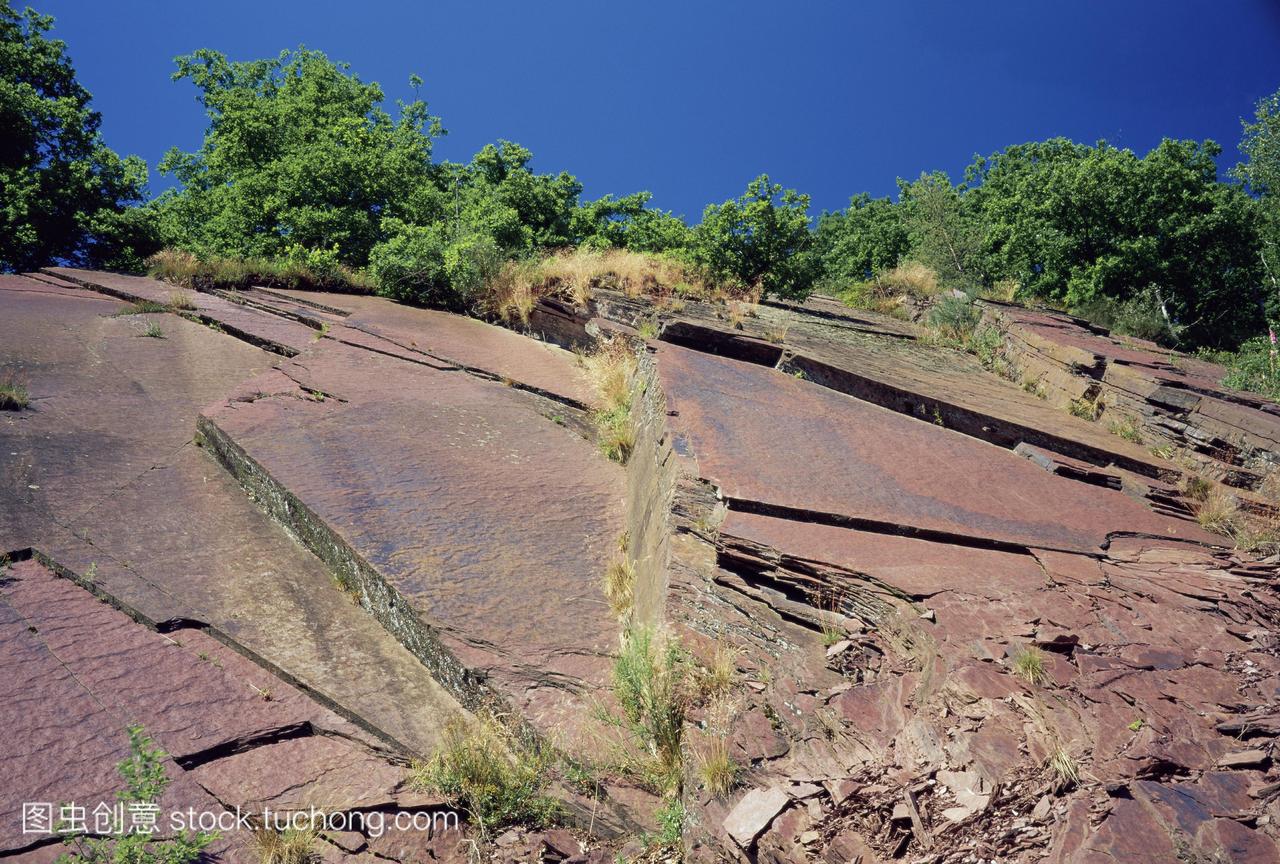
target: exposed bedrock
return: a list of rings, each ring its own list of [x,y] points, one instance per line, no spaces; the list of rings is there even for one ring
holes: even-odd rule
[[[688,854],[693,860],[1054,861],[1280,860],[1275,831],[1280,789],[1272,760],[1280,686],[1274,563],[1245,561],[1190,520],[1187,509],[1123,494],[1107,483],[1040,470],[1030,457],[974,441],[975,437],[848,398],[819,383],[773,371],[757,356],[730,355],[723,338],[700,342],[687,331],[671,345],[653,342],[641,365],[631,477],[644,477],[649,493],[631,498],[632,532],[644,537],[642,557],[661,560],[652,573],[638,566],[637,609],[669,626],[706,663],[726,644],[736,649],[739,677],[728,751],[745,771],[728,797],[700,791],[696,768],[690,768]],[[694,712],[687,735],[692,765],[714,738],[710,719]],[[1059,449],[1052,467],[1071,466]]]
[[[184,293],[152,280],[54,268],[28,277],[0,277],[0,366],[28,384],[30,407],[0,413],[0,551],[13,559],[0,577],[0,717],[13,732],[0,747],[0,768],[16,795],[69,799],[113,793],[127,723],[140,722],[167,752],[175,806],[436,810],[444,802],[407,789],[407,761],[433,752],[448,720],[495,709],[574,754],[601,755],[597,708],[607,708],[619,627],[599,587],[607,564],[624,548],[635,574],[633,619],[665,628],[703,666],[729,658],[728,721],[704,701],[690,704],[684,730],[685,855],[695,861],[963,862],[1278,861],[1280,665],[1275,559],[1247,556],[1199,525],[1179,484],[1190,467],[1159,455],[1164,444],[1186,448],[1212,477],[1257,488],[1273,460],[1275,406],[1220,388],[1220,369],[1100,333],[1067,316],[989,305],[1015,381],[986,372],[973,357],[926,343],[916,326],[822,300],[741,309],[599,292],[586,309],[544,298],[524,333],[370,297],[261,289]],[[633,454],[624,470],[598,453],[589,414],[594,397],[570,353],[602,335],[650,333],[632,383]],[[356,834],[324,838],[326,860],[452,858],[454,841]],[[600,804],[560,789],[597,834],[641,833],[658,801],[641,793]],[[494,845],[496,861],[578,855],[575,837],[553,833]],[[57,846],[19,835],[9,795],[0,808],[0,856],[51,861]],[[728,792],[704,788],[701,761],[719,745],[739,770]],[[1102,407],[1097,423],[1065,411],[1075,399]],[[1108,432],[1110,418],[1130,418],[1138,435]],[[223,860],[244,860],[231,842],[215,850]]]

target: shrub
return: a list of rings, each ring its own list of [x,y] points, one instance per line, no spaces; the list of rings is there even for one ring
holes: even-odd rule
[[[1222,382],[1225,386],[1257,393],[1275,401],[1280,401],[1280,360],[1275,343],[1271,342],[1269,335],[1246,340],[1235,353],[1223,352],[1204,356],[1225,366],[1229,369]]]
[[[1072,313],[1094,324],[1119,334],[1151,341],[1167,346],[1178,344],[1180,329],[1165,318],[1158,293],[1154,287],[1148,287],[1123,300],[1097,294],[1088,300],[1072,307]]]
[[[926,322],[942,341],[962,347],[975,331],[981,319],[981,311],[968,296],[949,295],[941,300],[928,314]]]
[[[472,722],[454,720],[445,727],[441,744],[429,763],[415,767],[413,785],[445,795],[454,806],[461,807],[484,835],[504,826],[518,824],[527,827],[540,827],[551,823],[559,812],[559,805],[543,794],[553,760],[548,750],[523,740],[491,716],[479,716]]]
[[[441,225],[420,226],[396,221],[392,226],[389,238],[373,247],[370,256],[370,270],[381,294],[400,301],[418,303],[425,305],[447,305],[458,300],[453,294],[447,276],[444,259],[446,243],[445,228]]]
[[[678,787],[682,768],[681,742],[687,697],[684,656],[677,643],[645,626],[635,626],[624,632],[620,652],[613,669],[614,690],[628,726],[639,743],[653,759],[652,780],[665,791]]]

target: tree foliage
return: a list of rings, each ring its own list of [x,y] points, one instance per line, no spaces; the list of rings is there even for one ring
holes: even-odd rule
[[[1231,345],[1257,331],[1263,320],[1257,253],[1259,239],[1256,206],[1240,188],[1219,182],[1215,158],[1222,152],[1216,143],[1166,139],[1143,158],[1101,142],[1092,146],[1056,139],[1012,147],[972,164],[967,177],[977,208],[984,215],[989,272],[1017,280],[1027,294],[1080,306],[1104,297],[1123,302],[1146,292],[1185,339],[1196,345]]]
[[[19,13],[5,0],[0,6],[0,168],[0,270],[30,270],[58,260],[82,266],[134,269],[157,246],[149,214],[132,206],[146,199],[147,167],[141,159],[131,156],[123,159],[102,143],[100,114],[90,108],[91,94],[78,83],[64,41],[47,38],[54,20],[29,9]]]
[[[901,211],[889,198],[873,199],[868,193],[852,197],[848,210],[821,214],[815,234],[815,249],[820,261],[823,286],[833,290],[840,290],[858,282],[868,280],[895,267],[911,248],[910,232]]]
[[[743,197],[705,208],[701,223],[693,229],[688,252],[690,259],[714,278],[735,282],[744,287],[759,288],[765,296],[802,297],[809,293],[817,276],[817,260],[812,251],[813,240],[808,217],[809,197],[771,182],[768,175],[761,175],[749,183]]]
[[[1262,223],[1262,244],[1259,254],[1270,290],[1269,317],[1273,320],[1280,316],[1280,309],[1276,308],[1280,301],[1280,90],[1257,103],[1254,122],[1243,122],[1244,132],[1240,150],[1246,155],[1246,161],[1235,168],[1232,173],[1240,180],[1259,198]]]
[[[201,148],[193,154],[171,149],[160,163],[160,170],[177,178],[182,188],[163,194],[156,203],[166,243],[200,252],[263,257],[283,255],[294,245],[313,250],[337,247],[344,263],[363,267],[373,246],[382,239],[382,219],[389,215],[419,219],[438,217],[443,203],[430,159],[433,141],[442,129],[421,99],[399,105],[398,119],[382,108],[383,92],[376,83],[367,84],[320,52],[299,48],[269,60],[231,62],[220,52],[204,49],[176,59],[175,80],[188,80],[196,86],[210,122]]]

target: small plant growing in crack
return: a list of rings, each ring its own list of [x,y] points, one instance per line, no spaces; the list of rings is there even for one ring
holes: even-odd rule
[[[580,356],[580,363],[597,394],[597,406],[593,416],[598,432],[599,447],[610,460],[625,464],[635,444],[635,435],[630,416],[632,398],[631,380],[636,368],[636,357],[629,343],[624,339],[616,337],[600,343],[594,352]]]
[[[143,331],[140,335],[143,337],[162,339],[166,338],[164,332],[157,322],[149,320],[146,324]]]
[[[26,385],[19,380],[11,372],[0,378],[0,410],[19,411],[28,407],[30,403],[30,397]]]
[[[218,839],[218,834],[199,832],[180,832],[175,836],[154,840],[152,834],[141,832],[124,833],[124,826],[108,837],[92,837],[64,823],[57,830],[64,844],[72,850],[58,858],[59,864],[116,864],[123,861],[132,864],[189,864],[201,859],[203,850]],[[123,806],[133,812],[134,805],[150,808],[155,807],[171,782],[166,773],[164,761],[167,757],[144,732],[140,725],[128,726],[130,755],[117,765],[117,771],[125,782],[125,788],[116,794]]]
[[[481,714],[471,721],[454,720],[445,727],[441,744],[429,762],[415,766],[411,779],[413,786],[442,794],[453,805],[465,811],[484,840],[497,829],[515,824],[536,828],[551,824],[560,814],[560,805],[544,794],[554,757],[549,749],[527,740],[492,716]]]
[[[265,824],[253,832],[250,839],[250,848],[261,864],[314,864],[322,858],[316,850],[317,832],[312,827],[290,827],[281,832]]]
[[[1055,791],[1065,791],[1078,785],[1081,778],[1079,761],[1059,745],[1052,753],[1047,764],[1055,777]]]
[[[1033,686],[1040,686],[1048,681],[1048,675],[1045,666],[1045,655],[1040,649],[1034,646],[1028,646],[1017,653],[1013,659],[1013,666],[1015,673]]]

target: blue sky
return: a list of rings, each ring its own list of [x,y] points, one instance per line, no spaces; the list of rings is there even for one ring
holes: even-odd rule
[[[706,203],[737,196],[758,172],[812,195],[815,210],[842,208],[853,193],[891,194],[895,178],[941,167],[957,177],[974,154],[1059,134],[1090,143],[1101,138],[1143,153],[1165,136],[1216,139],[1225,147],[1224,168],[1236,162],[1241,120],[1259,98],[1280,89],[1280,3],[1275,0],[1114,0],[958,2],[889,0],[832,2],[554,2],[253,2],[179,3],[144,0],[31,0],[58,19],[54,35],[67,41],[81,80],[94,95],[109,145],[143,156],[153,168],[153,192],[165,185],[153,166],[168,146],[196,149],[206,122],[190,84],[170,82],[173,56],[209,46],[240,60],[264,57],[303,43],[349,63],[362,79],[380,81],[389,97],[409,97],[408,76],[416,72],[427,81],[422,91],[449,131],[436,155],[462,161],[486,142],[508,137],[532,149],[538,171],[572,171],[591,196],[649,189],[656,205],[696,219]]]

